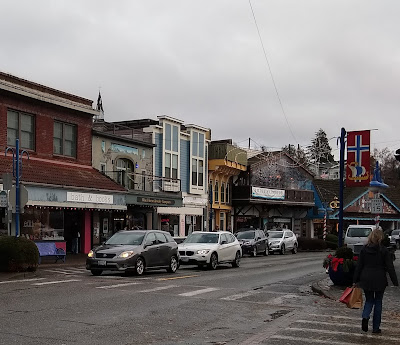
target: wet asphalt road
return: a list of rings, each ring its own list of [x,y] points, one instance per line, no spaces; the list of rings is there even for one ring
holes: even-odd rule
[[[228,265],[222,266],[215,271],[201,270],[192,266],[181,267],[175,274],[168,274],[162,271],[148,273],[141,277],[127,277],[111,273],[95,277],[81,267],[58,266],[42,268],[35,274],[18,281],[0,281],[0,344],[163,344],[243,344],[378,344],[376,336],[361,334],[359,324],[360,311],[348,309],[342,304],[319,297],[311,292],[310,285],[313,281],[327,277],[321,265],[326,253],[300,253],[255,258],[243,257],[240,269],[232,268]],[[395,315],[385,324],[386,328],[380,339],[387,344],[396,344],[400,339],[400,332],[390,325],[397,321]]]

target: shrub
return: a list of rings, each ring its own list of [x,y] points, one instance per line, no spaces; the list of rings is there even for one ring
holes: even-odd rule
[[[338,243],[338,236],[334,234],[327,234],[326,237],[326,242],[329,242]]]
[[[18,272],[23,271],[35,271],[37,267],[39,258],[39,253],[37,247],[34,242],[23,237],[1,236],[0,239],[0,271]]]
[[[333,234],[327,234],[326,237],[326,241],[325,239],[328,248],[331,249],[337,249],[338,247],[338,236]]]
[[[325,241],[324,240],[315,238],[299,237],[298,239],[299,249],[304,250],[322,250],[327,248],[327,245]]]

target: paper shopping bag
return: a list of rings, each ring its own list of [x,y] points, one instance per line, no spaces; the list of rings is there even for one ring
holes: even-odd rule
[[[346,304],[348,303],[350,299],[350,295],[353,289],[352,287],[347,287],[344,291],[342,295],[339,300],[341,302]]]
[[[351,292],[349,301],[347,303],[347,307],[350,308],[355,309],[359,309],[362,307],[363,301],[362,295],[362,291],[360,288],[354,287]]]

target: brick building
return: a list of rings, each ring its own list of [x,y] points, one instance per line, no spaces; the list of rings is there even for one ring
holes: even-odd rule
[[[28,190],[28,201],[20,217],[20,235],[36,241],[55,241],[58,246],[70,251],[72,247],[73,239],[80,235],[80,251],[87,253],[91,247],[93,238],[99,230],[99,226],[93,222],[93,216],[99,212],[109,214],[110,223],[105,228],[112,228],[113,213],[126,211],[124,188],[92,167],[92,132],[93,116],[98,115],[98,111],[92,108],[92,101],[0,72],[0,189],[6,188],[3,181],[12,170],[12,157],[11,150],[5,151],[7,147],[15,151],[16,139],[19,140],[20,149],[26,152],[22,157],[22,174],[20,180]],[[15,220],[9,226],[6,215],[6,208],[1,208],[0,213],[0,232],[15,234]]]

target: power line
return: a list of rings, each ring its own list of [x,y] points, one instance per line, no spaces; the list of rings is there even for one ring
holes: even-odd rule
[[[274,87],[278,100],[287,125],[292,136],[296,144],[297,143],[298,143],[296,138],[292,130],[286,115],[276,84],[274,78],[272,71],[265,48],[263,42],[257,22],[254,10],[253,9],[251,2],[251,0],[249,0],[249,4],[251,9],[254,21],[258,34],[263,51],[264,55],[268,68]]]

